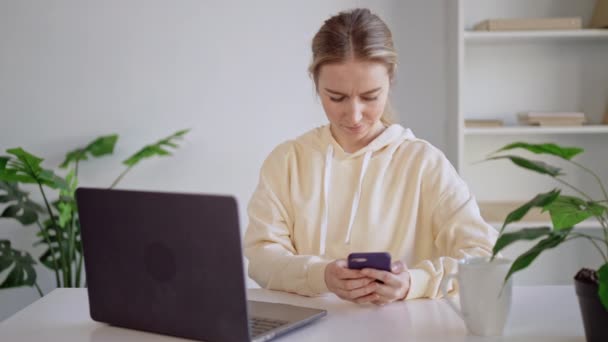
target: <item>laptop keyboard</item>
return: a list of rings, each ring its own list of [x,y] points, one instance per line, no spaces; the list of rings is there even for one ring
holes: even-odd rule
[[[269,331],[289,323],[288,321],[270,319],[259,317],[252,317],[249,321],[252,337],[256,337]]]

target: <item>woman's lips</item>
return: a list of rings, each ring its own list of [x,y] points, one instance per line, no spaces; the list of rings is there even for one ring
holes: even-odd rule
[[[363,125],[358,125],[354,126],[344,126],[347,130],[353,133],[358,133],[362,131],[364,127]]]

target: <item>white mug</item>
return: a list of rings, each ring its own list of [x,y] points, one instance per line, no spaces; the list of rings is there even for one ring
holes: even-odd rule
[[[490,262],[490,257],[475,257],[459,260],[458,265],[458,273],[448,275],[443,280],[441,286],[442,293],[450,307],[462,318],[471,334],[482,336],[495,336],[502,335],[509,312],[511,304],[512,288],[511,279],[504,285],[504,279],[511,265],[512,261],[501,258],[496,258]],[[447,288],[454,277],[458,282],[460,302],[460,310],[447,293]]]

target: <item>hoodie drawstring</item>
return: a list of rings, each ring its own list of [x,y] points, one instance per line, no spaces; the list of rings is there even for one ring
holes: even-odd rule
[[[347,233],[345,240],[345,245],[350,243],[352,228],[358,207],[360,198],[363,180],[369,164],[371,158],[372,152],[371,150],[365,153],[359,179],[358,187],[354,196],[351,208],[351,213]]]
[[[322,219],[320,237],[320,255],[325,255],[325,247],[327,231],[328,220],[329,210],[329,196],[331,173],[333,157],[333,146],[330,144],[327,149],[326,155],[324,175],[323,184],[324,208]]]
[[[320,238],[320,255],[324,255],[326,247],[327,228],[329,212],[329,195],[331,178],[333,155],[333,146],[330,144],[327,149],[326,154],[325,166],[323,184],[324,208],[321,225]],[[351,211],[347,233],[345,239],[345,244],[349,244],[351,239],[352,228],[358,207],[361,194],[363,180],[369,164],[372,154],[372,150],[365,152],[362,165],[357,189],[355,193],[351,207]]]

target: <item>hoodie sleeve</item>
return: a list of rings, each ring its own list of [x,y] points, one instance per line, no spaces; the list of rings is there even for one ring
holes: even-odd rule
[[[431,165],[423,189],[427,198],[422,200],[426,203],[434,203],[431,210],[431,224],[433,231],[434,247],[439,257],[431,260],[423,260],[410,270],[411,280],[410,289],[406,299],[425,297],[432,298],[441,297],[441,283],[445,276],[457,272],[457,265],[458,259],[474,256],[490,256],[498,234],[494,228],[485,222],[481,215],[477,204],[473,195],[447,159],[440,151],[434,150]],[[457,290],[456,286],[451,286],[451,292]]]
[[[276,148],[265,161],[262,167],[258,185],[248,205],[249,224],[244,239],[244,248],[246,257],[249,261],[248,272],[249,276],[261,286],[268,289],[285,291],[308,296],[320,295],[329,291],[325,283],[324,274],[326,265],[332,261],[316,256],[298,255],[292,240],[293,228],[293,212],[289,195],[289,179],[288,156],[292,148],[290,143],[286,143]]]

